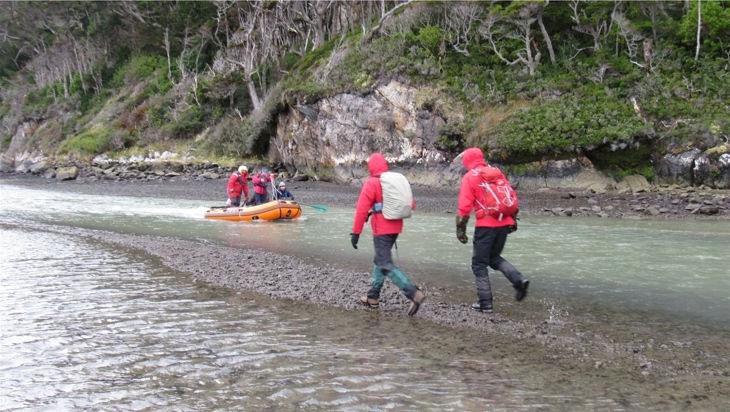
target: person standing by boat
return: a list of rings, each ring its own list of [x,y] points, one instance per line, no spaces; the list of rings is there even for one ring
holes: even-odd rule
[[[254,205],[257,205],[265,203],[268,201],[268,188],[272,181],[272,174],[268,173],[264,168],[257,173],[253,176],[252,181],[254,188]]]
[[[294,200],[294,197],[291,192],[286,189],[286,185],[283,181],[278,184],[278,188],[275,192],[275,198],[281,200]]]
[[[424,293],[414,285],[410,278],[393,263],[391,250],[403,228],[403,219],[390,220],[385,218],[382,212],[383,208],[383,192],[380,180],[381,174],[388,171],[388,164],[381,153],[373,153],[368,160],[369,177],[363,186],[357,201],[351,235],[351,245],[356,249],[363,227],[369,216],[373,237],[375,253],[372,274],[371,289],[360,299],[360,303],[371,308],[379,308],[379,297],[386,275],[411,302],[408,312],[408,316],[413,316],[418,310],[426,297]],[[415,209],[415,200],[411,206]]]
[[[237,207],[245,204],[248,198],[249,191],[248,188],[248,168],[242,164],[237,170],[233,172],[229,178],[227,186],[228,199],[226,206],[233,206]],[[241,197],[243,193],[243,203],[241,203]]]
[[[495,199],[509,190],[493,190],[492,182],[498,182],[503,189],[508,184],[507,180],[499,169],[487,165],[481,149],[473,147],[463,151],[463,164],[467,170],[461,181],[456,218],[456,235],[459,242],[467,244],[466,228],[471,212],[475,211],[476,217],[473,246],[472,267],[477,290],[478,302],[473,304],[470,308],[482,312],[491,313],[493,309],[493,298],[488,273],[488,267],[501,271],[512,284],[516,292],[515,298],[518,302],[526,298],[529,281],[509,262],[501,256],[508,234],[516,230],[514,214],[500,212],[501,206],[495,205],[486,205],[488,201],[506,203]],[[491,198],[482,196],[489,188]],[[517,207],[516,194],[512,203]]]

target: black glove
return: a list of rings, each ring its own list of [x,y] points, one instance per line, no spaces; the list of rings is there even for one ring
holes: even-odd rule
[[[462,217],[456,214],[456,237],[462,244],[466,244],[468,241],[468,237],[466,234],[466,228],[469,218],[469,216]]]
[[[351,243],[354,249],[358,249],[357,244],[359,240],[360,235],[359,234],[351,233],[350,235],[351,239]]]
[[[518,209],[513,216],[513,218],[515,222],[512,226],[509,227],[509,232],[507,233],[511,233],[516,232],[518,227],[517,222],[519,219],[517,216],[519,212],[519,209]]]

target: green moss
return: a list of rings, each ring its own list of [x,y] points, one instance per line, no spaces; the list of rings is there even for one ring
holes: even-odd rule
[[[112,141],[112,131],[104,126],[97,125],[89,129],[64,141],[59,149],[60,153],[76,153],[90,155],[98,154],[110,149]]]

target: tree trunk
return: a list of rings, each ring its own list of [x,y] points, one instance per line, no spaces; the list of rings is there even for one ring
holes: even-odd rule
[[[251,78],[247,78],[247,86],[250,98],[252,102],[254,109],[254,111],[259,111],[262,105],[261,101],[258,95],[254,82]]]
[[[695,61],[697,61],[699,57],[700,50],[700,46],[701,24],[701,0],[698,0],[698,4],[697,25],[696,44],[696,48]]]
[[[547,46],[551,63],[554,64],[556,63],[556,60],[551,40],[549,34],[546,29],[543,22],[542,15],[542,11],[538,15],[537,20],[543,37]]]
[[[169,28],[166,28],[165,31],[164,37],[164,41],[165,49],[167,57],[168,75],[168,80],[172,83],[171,62],[170,51],[169,32]]]

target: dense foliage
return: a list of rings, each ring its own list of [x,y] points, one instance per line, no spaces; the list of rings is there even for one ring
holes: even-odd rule
[[[368,92],[373,86],[390,78],[401,78],[421,87],[420,108],[436,112],[448,121],[437,144],[443,151],[459,151],[466,144],[478,144],[506,162],[573,156],[577,153],[602,153],[606,146],[619,142],[652,142],[668,137],[680,143],[702,133],[723,137],[730,135],[728,77],[730,62],[730,1],[654,2],[582,1],[556,2],[522,1],[426,3],[420,2],[268,2],[0,3],[0,80],[8,86],[0,93],[1,143],[4,147],[21,119],[62,118],[63,151],[93,153],[175,139],[194,139],[199,148],[220,154],[253,155],[265,152],[277,113],[289,104],[312,101],[341,92]]]

